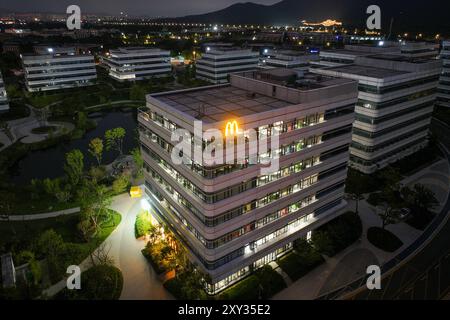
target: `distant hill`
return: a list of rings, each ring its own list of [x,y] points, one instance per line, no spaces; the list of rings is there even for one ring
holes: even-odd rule
[[[392,16],[394,20],[394,29],[428,31],[433,29],[450,31],[450,0],[432,0],[428,1],[418,0],[304,0],[284,0],[272,5],[261,5],[250,2],[234,4],[224,9],[210,13],[174,18],[165,20],[201,23],[258,24],[285,25],[298,25],[299,21],[304,20],[316,22],[325,20],[329,18],[343,21],[346,25],[359,26],[364,26],[367,18],[366,10],[369,5],[376,4],[381,7],[382,13],[383,27],[388,29]]]

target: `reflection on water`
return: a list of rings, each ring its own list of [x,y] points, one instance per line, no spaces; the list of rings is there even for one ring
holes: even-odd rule
[[[97,137],[103,137],[106,130],[118,127],[122,127],[126,130],[127,134],[124,140],[124,154],[138,146],[137,133],[136,109],[125,112],[119,111],[113,111],[95,114],[93,119],[97,122],[97,126],[94,130],[87,132],[83,138],[62,143],[54,147],[49,148],[45,150],[40,150],[31,152],[26,156],[17,162],[10,170],[11,182],[18,184],[27,184],[33,179],[55,178],[64,175],[63,167],[66,153],[74,149],[80,149],[83,153],[85,157],[85,166],[87,167],[97,162],[87,151],[90,140]],[[119,154],[115,151],[105,151],[102,160],[104,164],[112,162]]]

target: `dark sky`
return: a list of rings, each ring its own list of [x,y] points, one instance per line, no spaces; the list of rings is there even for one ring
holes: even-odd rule
[[[134,15],[161,16],[182,16],[191,14],[204,13],[224,8],[234,3],[251,1],[249,0],[0,0],[0,9],[24,12],[34,11],[45,12],[59,12],[64,13],[68,5],[75,4],[79,5],[82,12],[91,13],[101,13],[118,14],[122,11]],[[273,4],[281,0],[250,0],[254,3],[267,4]]]

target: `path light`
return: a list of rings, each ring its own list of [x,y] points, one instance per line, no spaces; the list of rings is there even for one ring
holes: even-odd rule
[[[147,199],[142,199],[140,202],[141,208],[145,211],[149,211],[151,207],[151,206]]]

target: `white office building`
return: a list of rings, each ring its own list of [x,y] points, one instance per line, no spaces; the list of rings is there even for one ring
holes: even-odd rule
[[[87,54],[79,55],[74,48],[49,47],[45,48],[40,47],[37,54],[27,55],[22,55],[22,61],[25,73],[26,86],[29,92],[35,92],[70,88],[90,85],[94,84],[97,76],[94,59],[93,55]]]
[[[212,278],[207,291],[217,293],[291,250],[295,240],[307,237],[315,229],[340,215],[346,204],[343,200],[354,111],[358,93],[356,81],[306,73],[301,78],[292,70],[253,71],[231,74],[230,84],[156,94],[147,96],[147,107],[138,113],[141,147],[144,160],[146,193],[160,220],[171,229],[186,247],[192,261]],[[171,155],[174,147],[171,136],[176,129],[185,129],[190,133],[189,146],[194,140],[194,124],[202,123],[202,133],[212,129],[220,130],[226,136],[231,133],[245,138],[249,129],[259,141],[268,137],[273,142],[278,131],[279,143],[258,154],[255,161],[249,161],[249,151],[243,162],[223,162],[228,164],[208,164],[203,156],[199,159],[184,152],[185,161],[178,165],[173,163]],[[270,173],[264,173],[262,159],[279,159],[279,165]],[[203,152],[213,138],[203,138]],[[289,88],[283,84],[291,78],[296,77]],[[246,151],[255,147],[251,142],[246,141]],[[227,131],[231,123],[235,131]]]
[[[170,75],[172,71],[170,60],[170,52],[164,50],[153,48],[129,47],[110,50],[106,57],[103,57],[103,62],[109,69],[109,76],[114,79],[120,81],[128,81],[148,79],[154,77],[158,77]]]
[[[313,62],[319,62],[319,55],[306,53],[292,50],[268,50],[261,59],[261,67],[267,69],[278,68],[282,68],[295,69],[301,71],[308,71],[312,61]]]
[[[353,140],[351,150],[351,165],[364,173],[371,173],[417,151],[427,145],[429,126],[436,98],[436,92],[442,65],[440,60],[424,58],[409,58],[402,55],[394,55],[384,54],[356,58],[354,64],[313,70],[313,72],[323,75],[358,80],[359,84],[359,95],[356,110],[356,118],[353,131]]]
[[[216,84],[223,83],[227,83],[228,81],[229,74],[239,72],[254,70],[257,68],[260,54],[249,49],[244,49],[233,47],[206,47],[202,56],[196,63],[196,77]]]
[[[5,112],[9,110],[9,107],[7,95],[5,85],[3,81],[2,75],[0,73],[0,113]]]
[[[442,48],[441,52],[440,57],[443,63],[443,67],[439,84],[438,89],[437,105],[444,107],[450,107],[450,41],[443,41]]]

